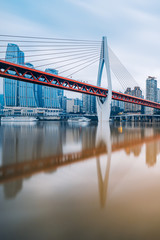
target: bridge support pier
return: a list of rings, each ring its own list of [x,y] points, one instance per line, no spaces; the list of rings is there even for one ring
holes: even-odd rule
[[[105,121],[109,121],[111,108],[112,92],[112,86],[110,70],[109,59],[108,47],[107,43],[107,39],[108,38],[104,37],[102,39],[101,51],[99,65],[97,82],[97,86],[101,86],[101,81],[104,64],[106,69],[108,86],[108,93],[106,98],[104,99],[97,97],[96,96],[97,109],[98,121],[101,122]]]

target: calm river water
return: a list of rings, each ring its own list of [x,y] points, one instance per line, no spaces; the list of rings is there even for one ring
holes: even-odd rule
[[[124,239],[160,239],[160,125],[132,123],[120,124],[103,124],[91,123],[87,124],[83,123],[48,122],[40,122],[33,125],[29,124],[15,125],[9,124],[0,126],[0,240],[47,239],[57,240],[64,239]]]

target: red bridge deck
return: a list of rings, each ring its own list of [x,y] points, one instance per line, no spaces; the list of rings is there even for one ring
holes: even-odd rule
[[[21,81],[53,87],[64,89],[71,91],[88,94],[100,97],[107,97],[108,89],[96,86],[90,84],[59,76],[48,73],[34,69],[8,62],[0,60],[0,77],[8,78]],[[158,103],[143,99],[129,95],[113,91],[112,92],[112,99],[145,106],[160,109],[160,104]]]

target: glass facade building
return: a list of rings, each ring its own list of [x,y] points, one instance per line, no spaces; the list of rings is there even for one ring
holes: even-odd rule
[[[19,95],[20,99],[19,106],[24,107],[36,107],[38,106],[38,102],[37,98],[38,90],[37,85],[35,84],[24,82],[19,82]],[[30,68],[34,68],[34,66],[32,64],[28,63],[26,63],[25,66]]]
[[[60,100],[62,97],[60,96],[63,96],[63,90],[55,88],[43,86],[42,88],[43,96],[43,107],[46,108],[58,108],[62,107],[60,105],[61,102]],[[50,68],[47,68],[45,71],[45,72],[50,73],[56,75],[58,75],[58,71],[54,69]]]
[[[146,80],[146,99],[152,101],[157,102],[157,81],[155,77],[148,76],[148,78]],[[146,107],[145,109],[145,113],[148,114],[152,114],[154,113],[154,109],[152,108]]]
[[[42,86],[35,84],[19,81],[5,78],[4,81],[4,105],[7,106],[11,106],[16,107],[14,106],[21,107],[43,107],[42,94]],[[19,48],[16,44],[9,43],[7,47],[5,60],[10,62],[23,65],[30,68],[34,68],[34,66],[30,63],[26,63],[25,65],[24,61],[25,57],[24,54]]]
[[[96,97],[91,95],[83,94],[82,95],[83,107],[83,111],[86,113],[92,114],[96,114]]]
[[[4,87],[4,105],[7,107],[25,107],[58,108],[62,108],[63,102],[62,104],[62,100],[64,93],[63,89],[58,89],[50,87],[43,86],[36,84],[29,83],[5,78],[3,83]],[[20,64],[30,68],[34,68],[34,66],[30,63],[26,63],[25,65],[25,57],[23,52],[19,49],[18,45],[10,43],[8,43],[7,47],[5,60],[16,64]],[[58,75],[58,71],[54,69],[48,67],[45,71],[48,73],[55,74],[53,75]]]
[[[4,105],[7,106],[19,106],[20,104],[20,96],[19,92],[20,82],[16,80],[13,80],[5,78],[4,81]],[[13,44],[9,43],[7,47],[5,60],[9,62],[15,63],[16,64],[20,64],[24,65],[24,54],[19,48],[16,44]]]

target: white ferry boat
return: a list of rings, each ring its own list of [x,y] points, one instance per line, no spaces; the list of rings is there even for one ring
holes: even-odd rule
[[[16,116],[18,117],[1,117],[1,122],[3,123],[8,122],[12,123],[16,122],[14,123],[19,122],[34,122],[38,121],[38,119],[34,117],[26,117],[28,116],[24,117],[20,117]]]
[[[68,122],[90,122],[91,120],[91,119],[84,117],[76,117],[68,119]]]
[[[44,117],[40,117],[38,118],[42,121],[56,121],[60,120],[60,116],[42,116]]]

